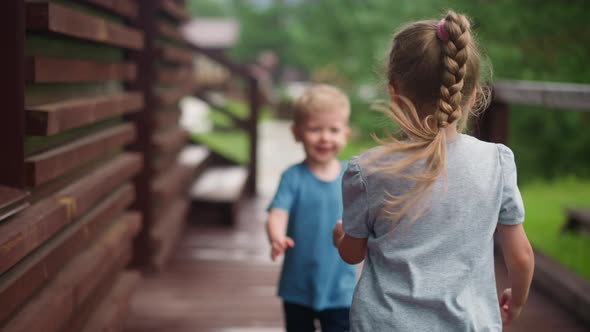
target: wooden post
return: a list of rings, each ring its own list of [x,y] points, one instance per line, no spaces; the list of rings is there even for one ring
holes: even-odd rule
[[[477,121],[475,131],[478,138],[485,141],[506,144],[508,139],[509,113],[509,104],[497,100],[493,100],[489,107]]]
[[[250,108],[250,116],[248,120],[248,131],[250,139],[250,150],[248,172],[250,174],[246,188],[249,195],[256,196],[257,188],[256,190],[257,174],[257,165],[258,161],[257,154],[258,130],[257,123],[260,104],[260,94],[258,82],[255,78],[250,78],[248,81]]]
[[[2,110],[0,110],[0,147],[2,163],[0,161],[0,185],[23,189],[25,185],[24,160],[25,119],[24,106],[24,51],[25,29],[25,3],[21,0],[15,1],[0,1],[0,38],[3,44],[3,50],[0,54],[0,99],[2,103]]]
[[[129,51],[127,58],[137,64],[137,80],[127,85],[128,90],[141,92],[144,99],[144,108],[140,111],[126,117],[135,124],[137,131],[137,141],[129,149],[140,152],[143,158],[143,169],[135,179],[136,200],[131,208],[140,211],[143,217],[143,226],[135,239],[132,266],[137,267],[146,267],[155,252],[149,231],[153,222],[153,197],[151,187],[153,176],[153,154],[154,150],[152,141],[153,131],[153,116],[156,102],[153,88],[155,77],[155,56],[154,45],[156,29],[157,0],[142,0],[139,4],[139,17],[133,24],[144,33],[144,49],[137,51]]]

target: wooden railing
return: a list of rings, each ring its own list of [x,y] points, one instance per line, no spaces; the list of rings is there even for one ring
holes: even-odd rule
[[[493,142],[507,143],[510,105],[516,105],[537,106],[554,110],[564,110],[586,112],[590,112],[590,85],[584,84],[519,81],[498,81],[493,86],[493,100],[488,110],[486,110],[476,126],[476,133],[481,139]],[[535,250],[536,264],[533,280],[533,285],[548,295],[570,314],[576,316],[587,324],[590,324],[590,284],[579,276],[573,273],[539,251]],[[578,217],[587,218],[586,214]]]
[[[518,81],[505,81],[494,82],[492,89],[492,101],[489,108],[483,114],[475,128],[477,136],[484,140],[501,143],[506,143],[508,136],[508,117],[510,105],[517,105],[538,106],[546,108],[563,109],[581,111],[586,112],[590,111],[590,85],[586,84],[581,84],[546,82]]]

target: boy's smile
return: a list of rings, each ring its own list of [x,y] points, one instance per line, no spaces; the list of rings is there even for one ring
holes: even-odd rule
[[[327,110],[308,114],[303,122],[293,127],[293,132],[296,140],[302,143],[307,157],[307,161],[314,164],[323,165],[327,164],[336,159],[337,155],[346,144],[350,131],[346,114],[338,110]]]

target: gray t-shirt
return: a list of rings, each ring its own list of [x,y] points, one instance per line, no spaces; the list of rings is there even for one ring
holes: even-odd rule
[[[368,251],[361,276],[356,288],[350,313],[351,331],[414,331],[501,331],[502,327],[495,282],[493,248],[493,236],[497,223],[508,224],[523,223],[524,209],[521,196],[516,183],[516,169],[512,151],[504,145],[487,143],[466,135],[459,135],[447,142],[447,179],[442,177],[434,183],[431,195],[425,196],[413,211],[421,211],[420,206],[426,208],[419,218],[412,222],[412,211],[394,224],[382,210],[387,194],[399,195],[408,191],[411,185],[410,180],[393,177],[379,172],[370,172],[367,166],[368,157],[382,149],[377,148],[351,160],[343,178],[344,230],[348,235],[357,238],[368,238]],[[390,160],[400,156],[390,155],[381,157]]]

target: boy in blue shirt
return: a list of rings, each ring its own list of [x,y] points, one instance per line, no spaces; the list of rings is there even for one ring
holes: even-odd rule
[[[288,332],[294,331],[298,332],[315,331],[314,320],[318,318],[323,332],[347,331],[349,324],[349,312],[356,279],[356,269],[342,261],[332,242],[332,229],[342,217],[341,178],[346,165],[337,159],[337,155],[345,145],[350,132],[348,124],[350,105],[348,98],[339,89],[326,85],[316,85],[306,90],[296,102],[292,132],[296,141],[302,143],[306,156],[305,160],[288,168],[282,175],[279,187],[268,209],[269,213],[266,228],[271,246],[271,257],[273,261],[280,255],[285,254],[279,285],[278,294],[283,300],[286,328]]]

